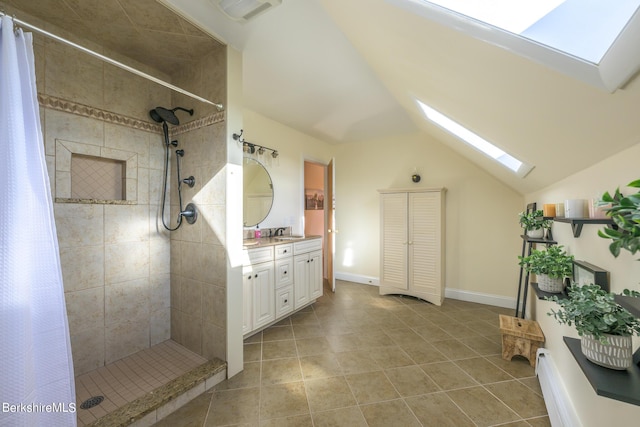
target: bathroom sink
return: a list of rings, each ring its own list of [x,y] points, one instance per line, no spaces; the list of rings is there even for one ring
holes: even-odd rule
[[[257,245],[259,242],[260,241],[256,239],[254,240],[244,240],[243,242],[243,246],[250,246]]]
[[[274,239],[278,240],[283,241],[296,240],[303,239],[306,237],[302,236],[279,236]]]

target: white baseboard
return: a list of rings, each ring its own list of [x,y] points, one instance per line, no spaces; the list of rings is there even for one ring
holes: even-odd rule
[[[539,349],[537,352],[536,371],[540,384],[552,427],[577,427],[581,425],[567,393],[560,380],[560,376],[557,371],[550,352],[545,349]]]
[[[516,303],[515,298],[506,297],[498,295],[488,294],[451,288],[445,288],[445,297],[453,299],[490,305],[507,308],[515,309]],[[341,280],[358,283],[378,286],[380,285],[379,278],[343,272],[334,272],[336,280]]]
[[[477,292],[450,288],[445,288],[445,297],[459,300],[507,308],[515,309],[516,305],[516,301],[515,298],[506,297],[498,295]]]
[[[337,270],[334,274],[336,280],[341,280],[358,283],[376,286],[379,286],[379,278],[361,275],[342,272],[337,272]]]

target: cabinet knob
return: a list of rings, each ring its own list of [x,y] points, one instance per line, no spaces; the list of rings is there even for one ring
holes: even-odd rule
[[[287,253],[287,252],[286,248],[284,251],[283,249],[283,253]]]
[[[284,271],[283,275],[284,273],[286,276],[287,272],[288,271]]]
[[[313,257],[310,261],[311,262],[315,261],[314,260]]]
[[[308,260],[305,262],[309,263],[311,261]]]
[[[257,278],[258,276],[258,274],[256,274],[255,273],[254,278]]]
[[[286,299],[285,298],[284,303],[287,303],[288,301],[288,299]]]
[[[251,279],[253,277],[250,275],[249,274],[248,279]]]

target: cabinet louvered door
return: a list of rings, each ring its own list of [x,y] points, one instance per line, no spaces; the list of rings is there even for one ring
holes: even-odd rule
[[[408,288],[407,263],[408,262],[407,255],[408,241],[407,230],[408,215],[407,194],[405,193],[381,194],[381,223],[382,227],[381,232],[381,286],[390,287],[405,290]]]
[[[440,299],[441,293],[440,237],[441,223],[440,192],[430,192],[426,193],[408,193],[409,222],[408,226],[409,234],[408,256],[409,262],[409,286],[413,291],[431,296],[436,299]],[[427,299],[433,302],[431,298]]]

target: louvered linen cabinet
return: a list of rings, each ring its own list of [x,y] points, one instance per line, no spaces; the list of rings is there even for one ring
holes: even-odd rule
[[[379,295],[398,294],[413,296],[440,306],[444,299],[445,273],[445,240],[444,236],[445,226],[445,188],[420,188],[418,189],[390,189],[378,190],[380,194],[380,221],[381,225],[380,238],[380,282]]]

